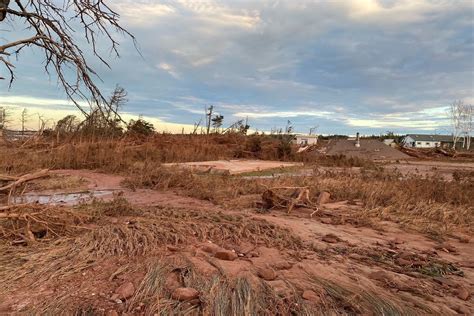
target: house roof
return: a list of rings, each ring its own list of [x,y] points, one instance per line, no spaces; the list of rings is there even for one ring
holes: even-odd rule
[[[410,156],[377,140],[371,139],[360,139],[360,147],[355,146],[356,142],[353,140],[335,140],[328,143],[326,155],[344,155],[347,157],[355,157],[376,160],[386,160],[409,159]]]
[[[425,134],[408,134],[407,137],[411,137],[413,140],[417,141],[436,142],[453,142],[453,137],[450,135],[443,135]]]

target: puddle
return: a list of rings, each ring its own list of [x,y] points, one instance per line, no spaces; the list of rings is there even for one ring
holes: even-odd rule
[[[12,198],[12,202],[15,204],[33,203],[44,204],[65,204],[72,205],[87,201],[92,199],[109,195],[113,193],[113,190],[99,190],[95,191],[89,191],[69,193],[38,194],[30,193],[15,197]]]

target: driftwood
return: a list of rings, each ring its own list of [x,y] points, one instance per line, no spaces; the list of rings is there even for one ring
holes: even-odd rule
[[[286,208],[289,214],[296,207],[305,207],[314,208],[315,204],[311,200],[309,194],[309,187],[276,187],[274,188],[267,188],[262,194],[262,200],[261,204],[262,208],[266,210],[270,210],[274,208]],[[284,193],[277,193],[277,191],[282,192]],[[284,195],[286,190],[286,196]]]
[[[27,182],[37,179],[49,176],[49,171],[48,169],[44,169],[34,173],[24,175],[14,180],[9,180],[12,181],[12,182],[2,187],[0,187],[0,192],[4,191],[8,191],[14,189],[19,186]],[[4,177],[6,176],[2,176],[2,178]]]
[[[0,175],[0,181],[4,181],[6,182],[10,181],[14,181],[18,180],[18,177],[4,175]]]

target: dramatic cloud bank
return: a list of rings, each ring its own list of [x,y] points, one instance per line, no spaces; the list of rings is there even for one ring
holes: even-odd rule
[[[213,104],[228,124],[240,118],[248,117],[251,125],[261,130],[284,126],[289,119],[300,133],[318,124],[321,133],[378,133],[390,130],[401,132],[425,131],[447,133],[449,124],[444,108],[456,98],[472,103],[474,92],[474,8],[471,1],[409,0],[300,1],[207,0],[147,1],[115,0],[110,2],[122,16],[122,22],[136,35],[142,57],[125,38],[121,44],[121,58],[111,62],[111,70],[95,62],[106,90],[112,90],[117,83],[129,90],[129,104],[125,110],[130,113],[159,118],[161,122],[189,124],[199,120],[206,105]],[[2,82],[0,103],[52,108],[70,107],[56,86],[55,78],[45,77],[38,51],[32,50],[21,55],[18,65],[18,79],[11,90]],[[10,38],[22,30],[18,29],[5,35]]]

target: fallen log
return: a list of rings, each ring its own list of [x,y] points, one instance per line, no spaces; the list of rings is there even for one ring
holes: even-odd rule
[[[7,191],[16,188],[16,187],[21,185],[24,183],[37,179],[49,176],[49,171],[48,169],[44,169],[34,173],[28,174],[22,176],[10,183],[2,187],[0,187],[0,192],[5,191]]]

